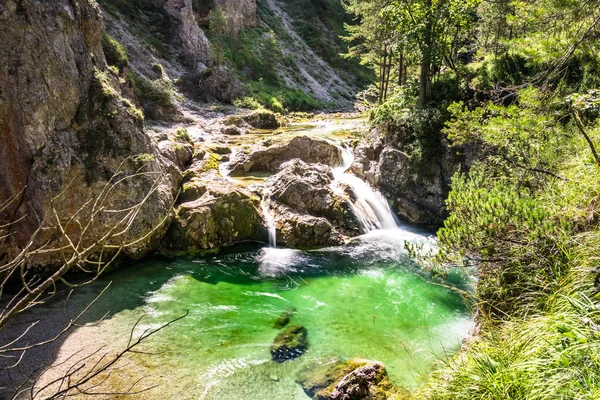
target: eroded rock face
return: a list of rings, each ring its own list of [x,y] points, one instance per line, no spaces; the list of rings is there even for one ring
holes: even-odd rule
[[[257,19],[256,0],[216,0],[215,3],[221,6],[227,19],[228,29],[229,33],[236,34],[243,28],[255,27]]]
[[[321,164],[308,164],[299,159],[295,159],[283,165],[281,171],[267,180],[265,186],[272,199],[289,207],[298,212],[325,218],[333,222],[338,226],[352,228],[354,224],[354,216],[349,199],[334,192],[331,186],[334,179],[331,167]]]
[[[259,145],[251,150],[249,154],[241,152],[236,154],[230,165],[230,174],[237,175],[249,172],[277,172],[283,163],[293,159],[299,159],[307,163],[320,163],[331,166],[337,166],[342,164],[342,155],[340,150],[334,145],[324,140],[312,138],[305,136],[298,136],[287,142],[267,147]]]
[[[0,225],[19,220],[12,228],[15,233],[0,251],[9,257],[22,247],[43,218],[50,215],[50,201],[63,190],[65,194],[55,201],[54,206],[60,218],[68,219],[88,199],[97,196],[115,173],[131,174],[140,168],[148,174],[120,183],[111,193],[110,205],[116,209],[130,206],[140,201],[157,186],[132,225],[128,237],[142,236],[158,225],[165,226],[124,252],[132,258],[141,257],[151,250],[168,225],[176,182],[165,175],[167,161],[155,150],[150,137],[143,132],[141,116],[133,105],[121,97],[117,78],[108,71],[101,45],[103,27],[101,14],[96,2],[74,2],[67,0],[45,1],[38,0],[28,1],[5,0],[0,7],[0,59],[7,61],[0,70],[0,167],[3,172],[0,176],[0,204],[15,195],[15,200],[0,214]],[[31,263],[47,265],[59,260],[60,254],[47,254]],[[57,231],[49,229],[38,238],[43,241],[56,239]],[[98,230],[110,223],[111,217],[104,214]],[[76,237],[79,231],[71,233]]]
[[[177,207],[174,221],[163,243],[163,249],[168,254],[199,254],[225,246],[229,246],[238,242],[248,240],[265,241],[267,237],[266,230],[263,225],[263,219],[260,209],[260,198],[244,189],[238,187],[219,175],[217,171],[211,170],[194,177],[184,184],[185,202]]]
[[[164,9],[171,19],[173,23],[177,28],[177,39],[181,46],[183,58],[188,65],[193,68],[203,65],[205,66],[209,64],[211,59],[211,51],[210,44],[204,33],[200,28],[194,14],[192,0],[162,0]]]

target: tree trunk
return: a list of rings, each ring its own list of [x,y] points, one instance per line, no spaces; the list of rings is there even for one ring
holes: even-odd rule
[[[384,47],[383,60],[380,67],[380,77],[379,81],[380,85],[379,90],[379,97],[378,101],[380,105],[383,102],[385,86],[385,82],[387,66],[387,55],[388,57],[387,48],[387,44],[385,44]]]
[[[387,73],[386,78],[384,96],[384,100],[387,100],[388,91],[389,87],[389,83],[391,75],[392,66],[393,58],[393,54],[394,53],[390,52],[388,59]]]
[[[432,53],[432,17],[431,12],[432,4],[432,0],[425,0],[424,4],[426,12],[425,21],[425,27],[422,46],[422,55],[420,75],[419,107],[424,107],[428,99],[429,80],[431,67]]]
[[[404,84],[403,76],[404,74],[404,55],[402,50],[400,53],[399,59],[398,72],[398,85],[401,86]]]

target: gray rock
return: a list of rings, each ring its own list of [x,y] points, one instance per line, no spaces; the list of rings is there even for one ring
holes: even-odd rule
[[[183,58],[190,67],[202,69],[211,62],[211,51],[210,44],[204,33],[200,28],[194,14],[192,0],[166,0],[162,6],[171,19],[174,26],[176,26],[176,40],[180,45]]]
[[[283,163],[296,158],[308,163],[319,163],[331,166],[337,166],[342,164],[342,155],[340,150],[334,145],[324,140],[312,138],[305,136],[298,136],[286,142],[266,147],[260,145],[252,149],[249,154],[241,152],[237,153],[230,163],[230,171],[232,175],[237,175],[249,172],[277,172]]]

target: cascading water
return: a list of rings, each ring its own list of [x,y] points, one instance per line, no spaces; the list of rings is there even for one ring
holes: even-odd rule
[[[374,189],[367,183],[358,177],[346,172],[350,167],[354,161],[354,157],[351,151],[338,144],[338,147],[342,153],[343,165],[339,167],[334,168],[333,172],[335,180],[334,185],[339,188],[339,184],[348,185],[351,189],[356,199],[353,205],[354,211],[358,218],[362,228],[366,233],[378,229],[394,229],[398,227],[398,220],[390,209],[389,205],[383,195]]]
[[[275,218],[274,214],[271,210],[269,205],[270,201],[270,195],[268,192],[263,195],[263,198],[261,202],[261,206],[264,217],[267,224],[268,233],[269,247],[273,248],[277,248],[276,235],[276,231]]]

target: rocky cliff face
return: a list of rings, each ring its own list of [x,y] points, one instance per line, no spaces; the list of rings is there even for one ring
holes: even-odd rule
[[[204,33],[198,26],[193,9],[192,0],[156,0],[158,5],[163,8],[172,21],[175,31],[175,45],[174,47],[181,50],[181,57],[187,66],[197,68],[200,64],[205,65],[209,64],[211,57],[211,51],[210,44]]]
[[[38,239],[51,242],[58,236],[56,219],[65,220],[76,213],[88,199],[95,197],[104,189],[115,174],[137,175],[114,186],[110,195],[111,209],[127,208],[151,195],[123,238],[142,235],[169,220],[176,182],[164,173],[171,163],[158,154],[151,140],[143,131],[141,114],[132,104],[121,96],[117,79],[107,68],[101,45],[103,26],[102,16],[96,2],[60,0],[5,0],[0,5],[0,59],[4,60],[0,66],[0,142],[0,205],[0,227],[13,223],[2,232],[10,236],[0,244],[0,255],[11,256],[26,244],[29,237],[45,218],[47,228]],[[125,252],[132,257],[141,257],[153,247],[166,228],[163,228]],[[46,254],[39,263],[50,263],[58,259],[59,254]],[[99,230],[111,222],[111,216],[103,213]],[[77,216],[85,222],[85,211]],[[62,194],[51,206],[52,199]]]
[[[404,142],[393,135],[385,134],[381,127],[373,130],[367,138],[355,148],[355,161],[351,168],[356,175],[368,181],[372,186],[380,188],[383,194],[391,201],[393,210],[402,218],[411,222],[424,225],[435,226],[441,225],[447,216],[445,201],[449,193],[452,176],[464,165],[469,165],[476,156],[470,153],[465,156],[465,149],[450,148],[448,142],[441,136],[436,146],[439,150],[435,158],[425,158],[417,161],[409,156],[408,151],[403,148]]]
[[[257,22],[256,13],[256,0],[216,0],[215,3],[221,6],[227,18],[229,33],[236,34],[243,28],[248,28],[255,27]]]

